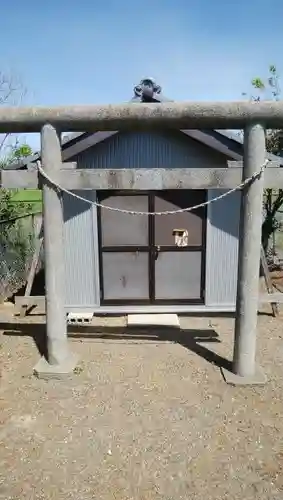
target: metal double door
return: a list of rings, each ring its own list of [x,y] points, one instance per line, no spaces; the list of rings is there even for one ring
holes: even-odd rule
[[[115,210],[100,208],[98,214],[100,265],[101,303],[110,305],[131,304],[195,304],[204,302],[204,276],[206,212],[204,206],[192,212],[183,212],[167,215],[137,215],[119,212],[120,209],[135,212],[148,212],[175,211],[202,203],[206,200],[206,192],[198,190],[170,190],[154,192],[126,192],[110,191],[100,192],[99,202]]]

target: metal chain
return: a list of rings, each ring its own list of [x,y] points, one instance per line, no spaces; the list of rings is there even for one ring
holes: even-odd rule
[[[259,178],[262,174],[270,160],[266,159],[264,163],[260,168],[259,172],[256,172],[250,177],[237,186],[220,195],[205,202],[189,207],[171,211],[150,212],[146,212],[122,209],[108,206],[85,198],[78,195],[66,189],[61,186],[56,182],[50,178],[48,174],[43,169],[39,161],[37,163],[37,167],[39,172],[48,182],[59,190],[79,200],[87,203],[91,205],[112,211],[132,215],[143,216],[143,215],[147,216],[151,215],[158,216],[174,215],[180,213],[189,212],[209,205],[226,197],[231,194],[244,188],[248,184]]]

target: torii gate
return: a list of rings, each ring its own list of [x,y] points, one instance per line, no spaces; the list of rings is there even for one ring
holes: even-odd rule
[[[233,364],[233,372],[222,369],[223,375],[228,384],[260,384],[265,382],[265,376],[255,365],[258,300],[258,286],[261,242],[262,202],[264,187],[277,188],[283,185],[283,172],[276,163],[270,164],[263,175],[261,171],[266,159],[265,128],[283,128],[283,102],[248,103],[244,102],[199,103],[194,102],[174,103],[148,104],[140,103],[137,107],[131,104],[107,106],[84,106],[49,108],[0,108],[0,132],[11,133],[41,132],[41,150],[42,168],[52,182],[37,171],[1,171],[1,186],[5,188],[30,188],[43,186],[43,209],[46,299],[46,327],[48,350],[48,359],[42,358],[33,370],[38,377],[51,378],[60,378],[73,372],[78,360],[70,351],[67,339],[67,323],[64,308],[64,288],[63,215],[61,199],[62,194],[55,184],[70,190],[98,189],[229,189],[237,186],[243,181],[258,173],[256,177],[242,189],[242,195],[239,242],[239,260]],[[193,129],[211,128],[218,129],[244,129],[244,162],[229,162],[229,169],[206,169],[142,170],[74,170],[74,164],[62,163],[61,146],[61,131],[72,131],[151,130],[160,128]]]

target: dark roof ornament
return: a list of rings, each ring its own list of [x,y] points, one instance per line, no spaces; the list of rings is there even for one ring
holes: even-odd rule
[[[161,94],[161,86],[157,85],[154,79],[152,78],[145,78],[141,80],[140,84],[135,86],[134,89],[135,96],[139,98],[143,101],[145,101],[153,99],[159,94]]]

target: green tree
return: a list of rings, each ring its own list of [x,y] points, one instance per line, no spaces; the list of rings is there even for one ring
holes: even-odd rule
[[[32,149],[22,138],[11,134],[0,134],[0,170],[12,164],[20,162],[23,158],[32,154]],[[12,105],[13,106],[21,104],[26,91],[22,83],[18,77],[13,74],[6,73],[0,70],[0,106]],[[23,204],[18,203],[13,205],[12,198],[15,193],[15,191],[1,189],[0,196],[0,214],[1,220],[15,217],[17,213],[22,212],[24,208]],[[25,210],[30,208],[25,205]]]
[[[266,189],[264,193],[264,220],[262,226],[262,243],[265,250],[267,252],[270,239],[273,234],[279,227],[278,218],[278,212],[281,208],[283,203],[283,189],[278,190]],[[251,82],[251,92],[241,94],[245,96],[249,95],[250,100],[257,102],[264,100],[275,100],[277,101],[281,99],[280,78],[277,69],[275,65],[270,65],[266,80],[259,77],[253,78]],[[266,130],[266,143],[267,151],[281,157],[283,151],[283,130]]]
[[[8,152],[6,148],[6,154],[4,154],[0,159],[0,168],[4,168],[10,165],[15,164],[19,162],[26,157],[30,156],[33,152],[31,147],[25,143],[21,144],[20,144],[18,139],[17,139],[15,144],[9,146]]]
[[[29,218],[19,218],[20,215],[31,212],[32,206],[26,203],[14,202],[15,190],[2,189],[0,191],[0,229],[0,301],[17,291],[25,282],[27,270],[33,248],[33,234],[31,230]],[[0,168],[4,168],[21,160],[32,153],[31,148],[25,144],[21,144],[17,141],[6,149],[6,154],[0,159]]]
[[[31,250],[32,241],[32,235],[26,220],[15,220],[18,216],[31,210],[31,205],[29,206],[25,203],[16,203],[12,201],[16,190],[9,190],[0,188],[0,221],[11,221],[0,224],[0,298],[4,298],[23,284],[26,274],[26,268]],[[31,148],[23,139],[12,134],[0,134],[0,169],[7,168],[9,165],[20,162],[23,158],[29,156],[32,152]],[[7,75],[0,71],[0,105],[20,105],[25,92],[20,82],[14,77]]]
[[[2,189],[0,195],[0,220],[4,220],[15,217],[20,214],[31,209],[31,206],[27,206],[27,204],[19,203],[13,203],[12,200],[15,193],[15,190]],[[23,144],[19,144],[17,140],[14,145],[9,146],[9,152],[6,151],[6,155],[0,158],[0,169],[3,169],[10,165],[15,164],[20,161],[24,158],[29,156],[32,154],[32,150],[29,145]]]
[[[19,260],[25,261],[30,249],[30,234],[24,234],[23,229],[22,221],[16,219],[19,215],[31,212],[31,205],[26,203],[14,202],[12,201],[16,190],[0,189],[0,222],[3,221],[0,227],[0,249],[2,256],[13,249],[13,253],[18,256]],[[10,151],[6,156],[1,158],[0,164],[0,168],[4,168],[21,160],[33,153],[31,149],[26,143],[21,145],[16,142],[13,146],[10,146]]]

